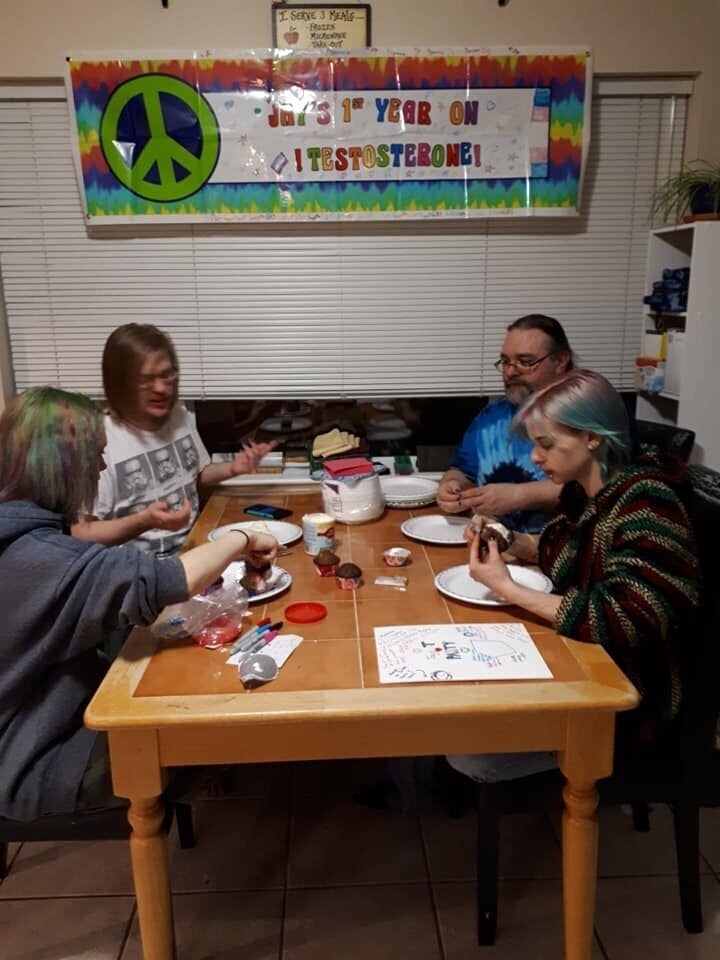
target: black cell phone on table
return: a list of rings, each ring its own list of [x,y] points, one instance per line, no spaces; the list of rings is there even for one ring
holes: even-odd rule
[[[250,515],[262,518],[268,520],[279,520],[292,515],[292,510],[264,504],[255,504],[245,508],[244,512]]]

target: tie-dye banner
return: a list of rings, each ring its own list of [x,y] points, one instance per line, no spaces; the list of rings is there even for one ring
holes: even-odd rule
[[[591,62],[588,50],[491,49],[455,51],[359,51],[339,54],[274,50],[217,55],[66,59],[77,171],[88,221],[94,224],[137,220],[176,221],[179,217],[195,221],[353,219],[577,214],[589,136]]]

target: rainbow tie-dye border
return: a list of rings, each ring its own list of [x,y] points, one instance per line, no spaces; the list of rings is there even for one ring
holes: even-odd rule
[[[135,56],[89,59],[67,58],[68,97],[76,135],[73,140],[77,170],[88,222],[96,224],[146,220],[176,222],[179,217],[196,221],[348,219],[574,215],[578,213],[584,161],[588,146],[592,59],[588,50],[490,49],[437,52],[418,50],[344,52],[338,55],[274,51],[250,52],[233,55],[192,54],[142,59]],[[412,180],[372,181],[360,177],[342,182],[207,182],[189,196],[172,202],[143,199],[122,184],[110,168],[100,144],[100,123],[109,98],[120,85],[148,73],[180,78],[202,94],[273,95],[298,83],[318,91],[331,75],[334,92],[377,91],[397,96],[399,91],[456,91],[459,98],[469,89],[498,88],[540,90],[537,115],[550,117],[547,149],[527,177],[508,179]]]

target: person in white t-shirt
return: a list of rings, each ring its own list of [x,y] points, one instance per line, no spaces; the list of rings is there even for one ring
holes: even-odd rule
[[[274,446],[268,443],[247,443],[231,462],[212,464],[192,417],[178,398],[179,365],[172,339],[153,325],[132,323],[117,328],[107,340],[102,359],[103,382],[109,410],[105,418],[107,469],[102,473],[93,514],[81,517],[71,530],[76,537],[112,546],[130,541],[150,552],[163,555],[176,553],[196,519],[199,507],[197,484],[211,486],[236,475],[254,472],[260,459]]]

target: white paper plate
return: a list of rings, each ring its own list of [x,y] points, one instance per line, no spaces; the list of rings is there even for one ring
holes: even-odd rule
[[[435,502],[439,484],[435,481],[420,477],[404,476],[385,476],[380,478],[380,484],[388,507],[401,507],[408,508],[414,506],[424,506]]]
[[[263,602],[287,590],[293,581],[290,573],[281,567],[273,566],[267,589],[261,593],[249,595],[249,603]],[[239,582],[245,574],[245,563],[241,561],[234,561],[223,572],[223,579],[225,583],[232,582]]]
[[[469,522],[468,518],[441,514],[412,518],[404,521],[400,530],[407,536],[418,541],[439,545],[467,545],[464,536],[464,531]]]
[[[509,602],[501,598],[487,587],[471,578],[469,572],[469,568],[466,564],[441,571],[435,578],[435,585],[439,591],[450,598],[477,605],[506,606]],[[552,592],[552,582],[539,571],[526,567],[508,564],[508,570],[513,580],[518,584],[547,593]]]
[[[252,532],[255,524],[261,523],[265,525],[269,534],[275,537],[279,544],[284,546],[294,542],[302,537],[302,528],[295,524],[284,521],[258,519],[229,524],[215,528],[208,535],[208,540],[215,541],[232,529]]]

